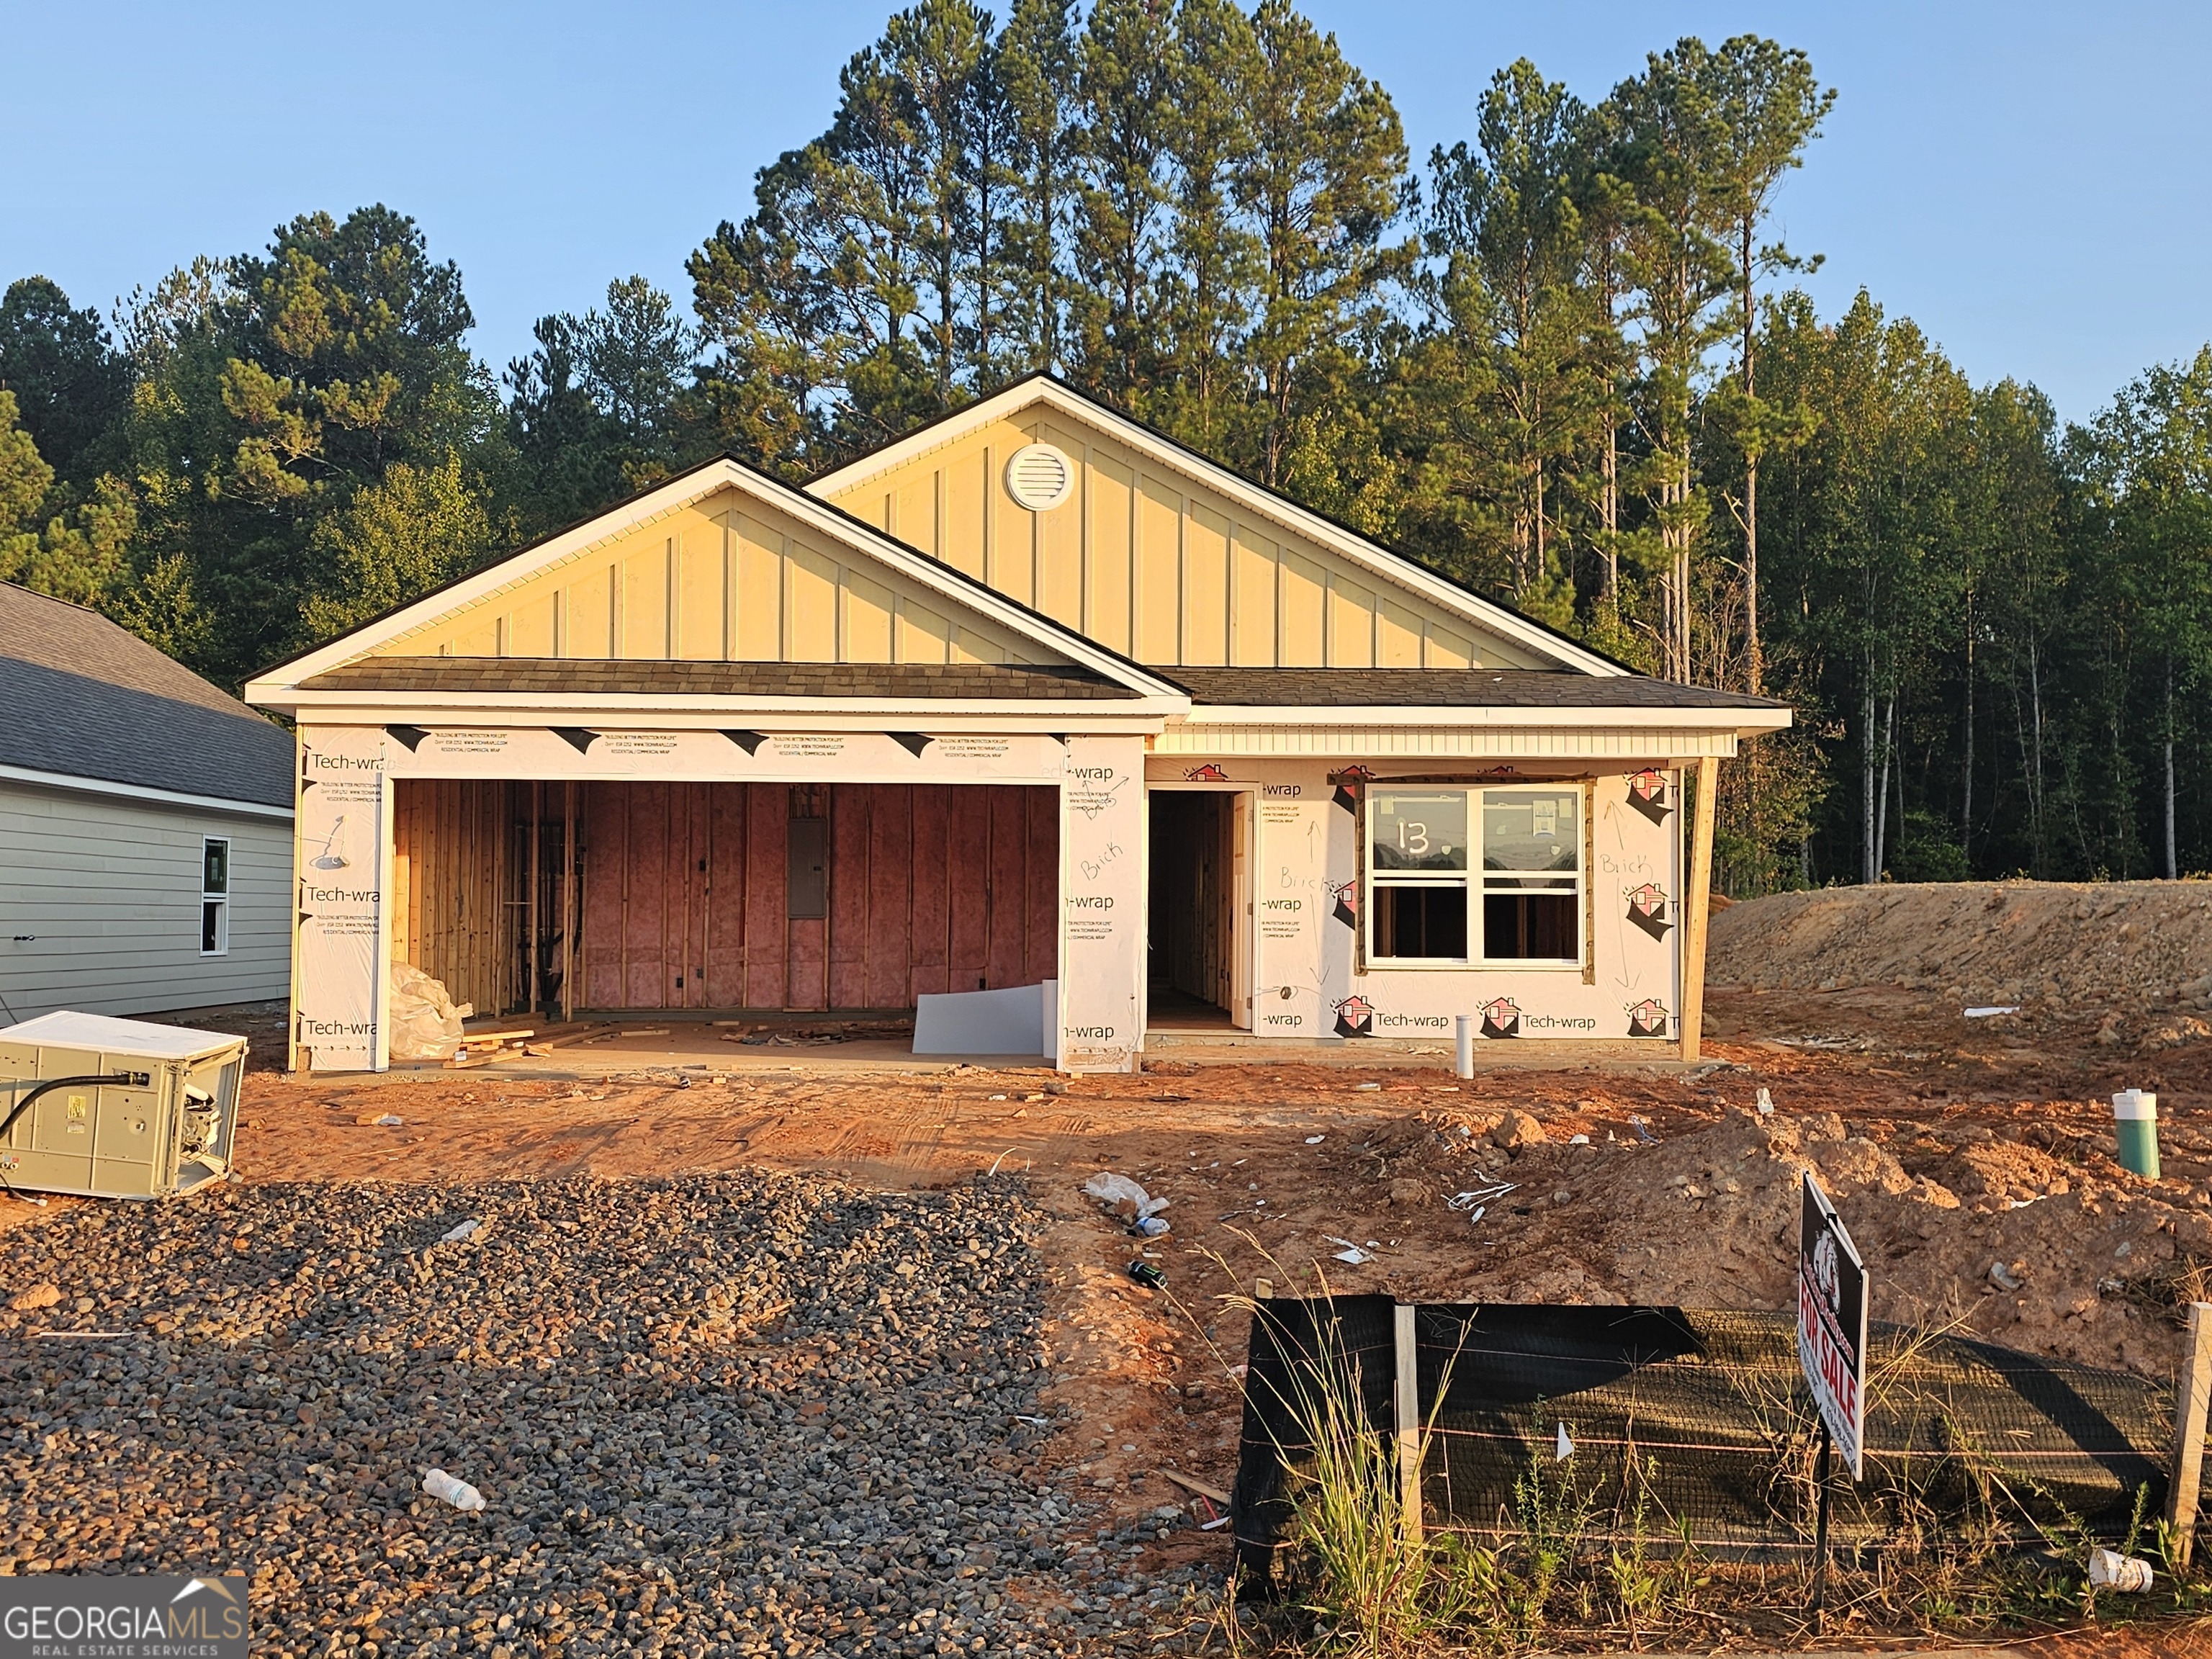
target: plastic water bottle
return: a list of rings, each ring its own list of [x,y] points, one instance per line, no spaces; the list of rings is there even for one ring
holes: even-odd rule
[[[478,1511],[485,1509],[485,1501],[480,1492],[471,1484],[459,1480],[440,1468],[431,1468],[425,1471],[422,1480],[422,1489],[429,1497],[447,1502],[463,1511]]]

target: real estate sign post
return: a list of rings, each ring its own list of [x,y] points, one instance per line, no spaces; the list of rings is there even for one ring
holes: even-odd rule
[[[1830,1505],[1829,1461],[1832,1447],[1840,1449],[1855,1482],[1863,1479],[1868,1285],[1865,1267],[1841,1218],[1808,1169],[1802,1176],[1798,1297],[1797,1346],[1802,1365],[1822,1420],[1812,1611],[1817,1632],[1824,1600]]]

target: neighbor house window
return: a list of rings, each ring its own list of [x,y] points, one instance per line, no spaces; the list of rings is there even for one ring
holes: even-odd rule
[[[203,878],[201,891],[201,924],[200,952],[203,957],[226,955],[228,949],[228,908],[231,842],[227,838],[210,838],[203,842]]]
[[[1574,787],[1371,787],[1368,796],[1369,957],[1377,963],[1580,965],[1583,884],[1581,792]]]

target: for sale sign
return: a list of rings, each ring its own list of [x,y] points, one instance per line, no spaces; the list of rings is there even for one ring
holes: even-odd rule
[[[1801,1363],[1821,1415],[1855,1481],[1863,1478],[1867,1304],[1866,1267],[1837,1212],[1808,1170],[1802,1179],[1797,1341]]]

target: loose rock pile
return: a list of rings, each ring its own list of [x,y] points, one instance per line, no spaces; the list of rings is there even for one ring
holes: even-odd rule
[[[422,1186],[238,1186],[181,1203],[85,1208],[11,1235],[0,1313],[0,1571],[126,1571],[250,1569],[256,1652],[565,1654],[1024,1651],[1046,1621],[1020,1604],[1052,1590],[1073,1498],[1026,1482],[1039,1373],[1036,1215],[1012,1185],[987,1182],[944,1194],[873,1195],[819,1179],[751,1174],[637,1182]],[[483,1489],[488,1509],[467,1515],[424,1497],[420,1476],[434,1465]]]

